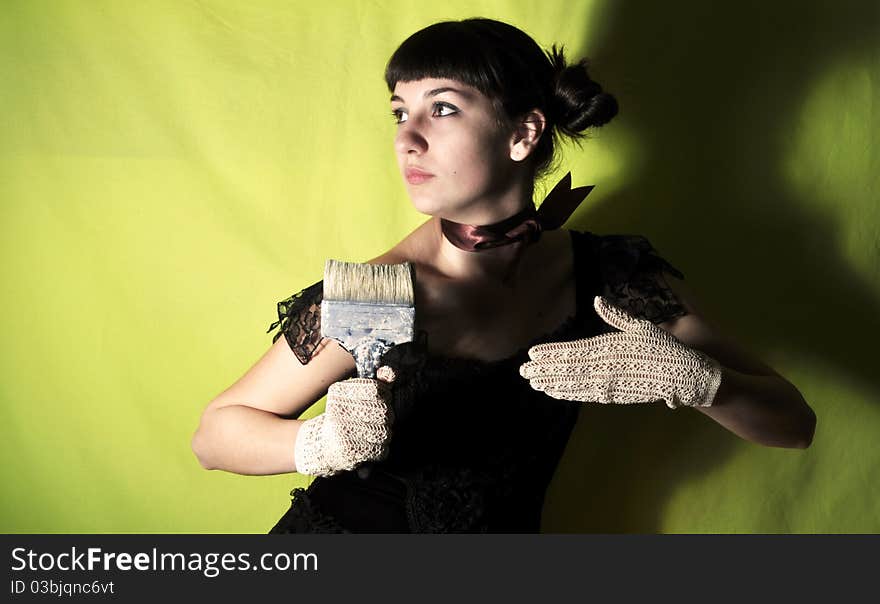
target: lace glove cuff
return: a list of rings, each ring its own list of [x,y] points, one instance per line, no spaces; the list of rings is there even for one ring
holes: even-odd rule
[[[337,473],[326,461],[323,454],[322,438],[323,426],[327,415],[321,414],[306,421],[301,425],[296,438],[294,448],[294,456],[296,471],[302,474],[314,476],[328,476]]]
[[[575,401],[626,404],[662,400],[672,409],[684,406],[709,407],[712,403],[721,384],[722,368],[718,362],[702,352],[689,348],[672,335],[648,321],[633,316],[597,295],[594,301],[596,312],[605,322],[622,331],[569,342],[555,342],[534,346],[529,351],[530,361],[520,366],[520,375],[529,380],[532,387],[555,398]]]

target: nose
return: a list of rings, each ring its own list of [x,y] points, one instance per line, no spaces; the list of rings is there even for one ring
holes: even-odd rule
[[[410,124],[410,120],[399,125],[395,140],[395,149],[397,153],[403,155],[411,153],[422,154],[428,149],[428,143],[421,129],[414,124]]]

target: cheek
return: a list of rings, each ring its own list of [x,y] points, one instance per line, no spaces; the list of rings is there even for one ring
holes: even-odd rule
[[[483,136],[481,137],[468,137],[455,142],[444,150],[444,154],[453,159],[450,163],[450,170],[461,176],[468,175],[473,178],[480,179],[488,178],[489,173],[497,170],[500,162],[503,158],[503,149],[498,140]]]

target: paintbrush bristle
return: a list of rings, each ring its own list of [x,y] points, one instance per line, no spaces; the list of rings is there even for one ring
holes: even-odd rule
[[[325,266],[323,286],[323,299],[374,303],[414,305],[414,293],[412,273],[412,264],[408,262],[397,264],[374,264],[347,262],[328,259]]]

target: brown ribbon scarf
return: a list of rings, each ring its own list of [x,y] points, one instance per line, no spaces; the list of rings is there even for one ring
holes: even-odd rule
[[[441,228],[444,235],[453,245],[465,251],[473,252],[521,242],[504,279],[505,283],[513,274],[525,247],[538,241],[543,231],[560,228],[592,190],[594,185],[584,186],[571,189],[571,173],[569,172],[556,185],[537,210],[531,203],[523,211],[494,224],[477,226],[458,223],[441,218]]]

